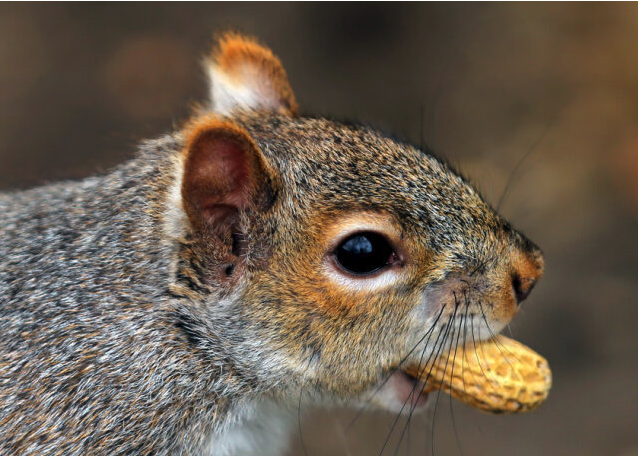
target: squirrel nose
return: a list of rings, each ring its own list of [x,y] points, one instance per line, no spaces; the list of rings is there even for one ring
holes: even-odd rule
[[[536,279],[523,279],[517,274],[512,274],[512,285],[516,299],[519,304],[528,297],[535,284]]]
[[[542,276],[544,265],[544,261],[541,251],[535,246],[531,246],[519,255],[518,255],[512,266],[513,268],[511,275],[511,284],[518,305],[527,298],[538,280]]]

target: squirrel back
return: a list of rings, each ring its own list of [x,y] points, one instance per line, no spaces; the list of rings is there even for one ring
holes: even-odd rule
[[[473,338],[485,339],[508,323],[543,271],[540,250],[502,219],[469,183],[440,159],[365,126],[300,115],[284,69],[272,52],[251,38],[230,34],[222,36],[207,64],[212,98],[180,131],[141,145],[137,157],[105,175],[0,196],[0,332],[0,454],[46,455],[125,454],[276,454],[284,448],[283,434],[299,401],[334,404],[369,399],[394,411],[406,400],[400,393],[403,361],[418,363],[459,342],[459,334],[471,326]]]

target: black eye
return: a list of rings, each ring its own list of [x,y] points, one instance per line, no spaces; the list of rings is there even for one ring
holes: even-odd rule
[[[391,259],[394,255],[393,249],[382,235],[372,232],[361,232],[352,235],[343,241],[337,248],[335,252],[335,257],[338,264],[348,272],[359,275],[363,275],[372,273],[390,264]]]

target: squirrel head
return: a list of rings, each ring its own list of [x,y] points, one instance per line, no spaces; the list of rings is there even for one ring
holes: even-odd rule
[[[189,296],[190,331],[198,331],[197,341],[205,351],[207,340],[223,345],[243,377],[284,392],[298,387],[334,398],[351,399],[369,390],[406,362],[422,362],[436,352],[469,339],[485,339],[500,331],[511,319],[543,271],[543,260],[539,249],[498,215],[469,183],[438,158],[367,127],[298,115],[296,101],[280,61],[266,48],[250,38],[228,33],[222,37],[207,64],[210,80],[211,105],[193,119],[182,132],[184,147],[178,161],[174,203],[182,216],[181,248],[176,277],[183,296]]]

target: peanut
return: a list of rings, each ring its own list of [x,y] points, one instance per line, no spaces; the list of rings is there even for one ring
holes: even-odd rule
[[[551,373],[548,363],[543,357],[521,343],[503,336],[497,337],[483,342],[471,343],[441,356],[433,364],[420,368],[416,365],[410,366],[406,369],[407,373],[425,383],[424,391],[443,390],[462,402],[485,411],[496,413],[518,413],[532,410],[537,407],[547,398],[551,385]]]

